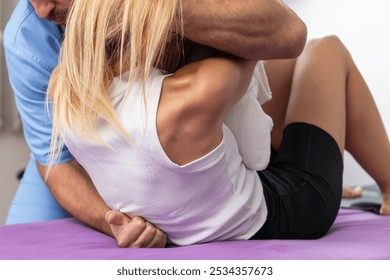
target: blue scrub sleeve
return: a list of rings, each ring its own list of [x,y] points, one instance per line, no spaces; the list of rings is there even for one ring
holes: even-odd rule
[[[16,103],[22,121],[24,133],[27,143],[35,159],[43,165],[47,165],[50,149],[52,126],[52,122],[49,115],[50,105],[47,109],[46,92],[48,83],[53,67],[46,65],[31,54],[23,50],[9,47],[5,42],[6,59],[11,85],[14,91]],[[65,147],[59,159],[58,163],[63,163],[74,159],[66,147]]]

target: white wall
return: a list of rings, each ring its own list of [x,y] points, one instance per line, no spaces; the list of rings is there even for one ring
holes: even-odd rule
[[[4,57],[4,53],[2,44],[2,40],[0,40],[1,45],[0,48],[0,129],[2,128],[15,131],[19,129],[21,124],[18,113],[16,109],[13,92],[10,85],[8,81],[8,77],[6,65]],[[0,0],[0,26],[1,30],[3,30],[18,0]]]
[[[5,64],[3,46],[1,41],[0,50],[0,225],[4,223],[6,215],[8,211],[8,207],[13,197],[19,183],[16,177],[17,172],[25,167],[29,157],[29,152],[23,136],[20,130],[20,123],[14,100],[14,96],[8,81],[7,69]],[[2,31],[12,12],[18,0],[0,0],[0,30]]]
[[[390,8],[390,1],[386,0],[288,0],[284,1],[306,22],[308,29],[308,38],[320,37],[332,34],[337,35],[344,43],[350,51],[355,61],[364,77],[372,92],[381,114],[388,134],[390,134],[390,35],[390,18],[389,14]],[[373,182],[372,178],[365,173],[349,154],[346,154],[345,161],[345,169],[344,182],[351,184],[364,184]],[[384,164],[389,164],[390,159],[384,159]]]
[[[1,130],[3,125],[2,114],[2,97],[1,93],[2,85],[2,77],[1,79],[2,74],[3,56],[3,52],[2,54],[3,49],[0,46],[0,132]],[[0,9],[0,45],[2,46],[3,42],[3,28],[1,22],[2,24],[2,13]]]

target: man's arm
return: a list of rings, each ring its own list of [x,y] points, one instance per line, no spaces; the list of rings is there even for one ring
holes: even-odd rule
[[[92,227],[116,238],[117,242],[120,247],[165,247],[167,240],[166,234],[152,224],[140,217],[129,217],[123,213],[111,211],[99,194],[93,184],[90,178],[82,166],[79,165],[75,159],[71,161],[54,166],[51,171],[46,183],[55,198],[72,216],[76,217],[81,221]],[[37,163],[38,169],[42,177],[45,179],[47,168],[38,162]]]
[[[96,190],[90,178],[81,166],[74,160],[53,167],[47,180],[46,183],[53,195],[62,207],[66,209],[72,216],[76,217],[83,222],[107,234],[112,235],[110,227],[105,219],[105,214],[111,210],[106,204]],[[42,178],[45,178],[47,169],[46,167],[37,162],[38,169]]]
[[[5,52],[9,77],[15,96],[17,106],[23,125],[25,139],[36,161],[41,176],[46,174],[44,165],[50,150],[51,128],[51,121],[46,110],[46,89],[49,78],[56,61],[53,59],[58,56],[59,44],[54,40],[62,35],[59,28],[53,24],[45,24],[46,32],[41,38],[39,33],[35,33],[29,28],[36,22],[28,16],[27,19],[14,17],[7,25],[4,41]],[[88,214],[92,216],[88,224],[110,235],[110,226],[104,222],[105,213],[109,210],[98,194],[88,177],[83,174],[68,150],[64,149],[59,162],[61,163],[54,171],[48,182],[49,188],[57,199],[61,197],[60,204],[69,212],[82,220],[86,222]],[[20,12],[22,6],[18,5],[16,12]],[[28,45],[14,42],[28,42]],[[41,216],[37,216],[36,220],[41,220]],[[51,39],[45,40],[44,36]],[[22,69],[25,74],[20,74]],[[81,203],[85,204],[83,209]],[[29,24],[21,24],[27,22]]]
[[[299,17],[280,0],[247,0],[243,1],[235,0],[182,0],[184,38],[185,37],[199,44],[209,46],[215,49],[221,50],[245,59],[260,60],[283,58],[295,58],[301,53],[306,42],[307,31],[305,25]],[[59,1],[49,0],[30,0],[40,18],[48,18],[53,8],[57,7],[62,9],[69,8],[70,0]]]
[[[247,0],[243,1],[231,0],[182,0],[184,36],[189,39],[197,43],[215,48],[246,59],[259,60],[282,58],[291,58],[299,56],[303,49],[306,42],[307,31],[305,25],[299,17],[281,1],[277,0]]]

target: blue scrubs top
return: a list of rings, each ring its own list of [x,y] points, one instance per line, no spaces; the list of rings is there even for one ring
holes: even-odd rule
[[[17,106],[22,121],[25,138],[31,152],[31,157],[18,190],[10,208],[6,224],[39,221],[61,218],[69,216],[56,202],[47,188],[38,172],[35,161],[37,161],[43,165],[47,165],[47,161],[49,156],[52,124],[46,103],[46,91],[51,73],[58,62],[58,56],[63,36],[64,29],[54,23],[39,18],[28,0],[20,0],[9,21],[6,26],[4,33],[4,47],[10,82],[14,92]],[[67,162],[74,159],[65,146],[58,163]]]

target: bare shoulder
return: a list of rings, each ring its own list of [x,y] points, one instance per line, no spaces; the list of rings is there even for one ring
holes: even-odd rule
[[[222,121],[217,113],[212,111],[210,104],[214,101],[212,95],[214,79],[211,75],[205,75],[204,71],[210,73],[215,66],[205,67],[212,61],[202,61],[187,65],[180,69],[173,75],[165,79],[163,85],[157,115],[157,128],[160,142],[164,150],[170,159],[177,164],[182,165],[188,163],[201,157],[206,154],[219,145],[222,137]]]
[[[247,89],[248,83],[252,75],[254,66],[256,62],[236,58],[226,57],[211,57],[185,66],[179,70],[166,81],[167,92],[173,92],[179,94],[176,96],[186,102],[192,108],[199,106],[205,114],[209,109],[211,113],[222,110],[231,105],[229,101],[235,101],[234,94],[239,94]]]
[[[184,164],[201,157],[219,145],[222,138],[222,125],[227,112],[239,99],[246,90],[249,84],[252,75],[255,62],[250,62],[239,59],[233,59],[214,57],[187,65],[180,69],[173,75],[165,79],[163,84],[157,116],[157,128],[161,144],[170,159],[178,164]]]
[[[166,110],[171,121],[184,122],[188,123],[190,120],[209,127],[211,123],[221,125],[226,112],[231,106],[235,99],[232,95],[238,91],[243,74],[243,68],[241,64],[231,59],[213,57],[184,66],[171,76],[165,79],[162,90],[159,108],[160,114]]]

